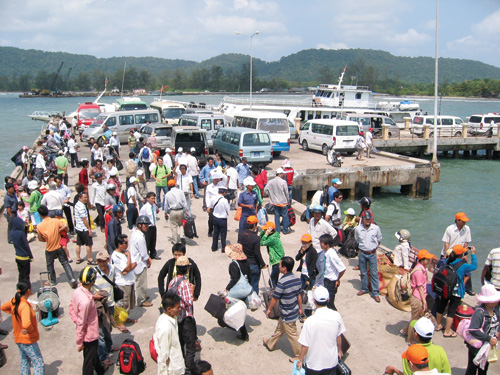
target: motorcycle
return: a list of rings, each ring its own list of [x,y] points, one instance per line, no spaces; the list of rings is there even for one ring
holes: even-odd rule
[[[333,143],[328,149],[328,151],[326,155],[327,162],[331,165],[335,167],[341,167],[342,163],[342,158],[341,153],[334,150],[335,143]]]

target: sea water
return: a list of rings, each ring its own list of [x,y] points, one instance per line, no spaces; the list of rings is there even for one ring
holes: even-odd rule
[[[381,228],[383,236],[383,244],[393,249],[397,243],[394,233],[404,228],[411,232],[411,243],[418,248],[424,248],[438,255],[442,248],[442,236],[447,226],[454,223],[454,213],[462,211],[471,219],[469,223],[472,234],[472,244],[477,248],[478,268],[474,273],[474,286],[477,291],[481,282],[479,277],[487,255],[491,249],[500,246],[500,232],[499,228],[500,216],[500,195],[498,187],[500,180],[500,160],[488,160],[482,155],[467,159],[440,158],[441,168],[441,181],[433,185],[432,198],[427,200],[411,199],[399,193],[399,187],[384,188],[375,193],[372,207],[377,223]],[[74,111],[81,102],[94,100],[96,98],[19,98],[17,94],[0,94],[0,176],[4,176],[11,173],[14,166],[10,159],[23,145],[31,146],[41,129],[43,123],[26,117],[34,111],[64,111],[68,114]],[[442,98],[438,107],[441,114],[460,116],[464,119],[474,113],[500,112],[500,100],[462,99]],[[166,97],[171,100],[202,102],[212,105],[218,104],[223,95],[207,95],[193,96],[183,95]],[[423,110],[432,115],[434,106],[433,100],[429,98],[417,98]],[[356,202],[347,200],[342,203],[342,210],[352,207],[358,212],[359,206]],[[115,97],[103,97],[102,102],[113,103]],[[141,98],[149,104],[154,98],[149,96]],[[305,99],[303,95],[295,99]],[[287,95],[286,99],[294,99]]]

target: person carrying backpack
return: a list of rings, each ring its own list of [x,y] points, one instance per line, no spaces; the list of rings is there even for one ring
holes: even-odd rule
[[[147,181],[151,179],[150,169],[149,168],[151,163],[153,159],[153,154],[151,150],[148,146],[144,145],[140,150],[138,154],[138,158],[141,163],[143,168],[145,172],[145,176]]]
[[[464,247],[461,245],[455,245],[449,256],[445,268],[448,265],[455,266],[456,270],[456,285],[453,290],[452,295],[447,299],[440,295],[437,301],[437,313],[436,318],[438,326],[437,331],[443,330],[442,320],[445,309],[448,305],[448,309],[443,336],[446,337],[457,337],[456,333],[451,331],[451,328],[456,311],[456,310],[460,305],[465,293],[464,277],[465,273],[473,271],[477,268],[476,250],[474,246],[470,247],[471,251],[471,264],[467,263],[468,248]]]

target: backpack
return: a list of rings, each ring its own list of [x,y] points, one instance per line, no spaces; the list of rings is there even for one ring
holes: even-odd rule
[[[143,160],[145,159],[149,160],[150,154],[149,148],[145,147],[144,147],[142,151],[141,156]]]
[[[395,297],[398,302],[404,302],[408,301],[410,297],[411,285],[411,276],[418,270],[416,267],[410,271],[399,277],[395,285]]]
[[[288,213],[289,225],[290,227],[294,225],[296,222],[296,216],[292,207],[290,206],[288,206]]]
[[[434,275],[432,281],[432,291],[441,297],[445,299],[449,299],[452,295],[455,287],[456,287],[458,279],[457,276],[457,271],[462,265],[466,263],[465,259],[460,261],[453,265],[447,264]]]
[[[145,371],[146,365],[144,361],[139,344],[133,340],[129,339],[125,339],[120,348],[118,358],[118,362],[120,369],[120,374],[126,374],[137,375]]]
[[[131,160],[130,159],[127,163],[126,172],[127,177],[131,177],[136,175],[136,165],[135,161]]]

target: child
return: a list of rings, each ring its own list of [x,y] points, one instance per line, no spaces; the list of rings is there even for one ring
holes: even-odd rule
[[[29,214],[28,210],[25,209],[25,205],[23,201],[19,201],[17,205],[17,216],[22,219],[25,224],[25,231],[26,235],[28,234],[29,220]]]
[[[60,244],[64,251],[68,259],[69,264],[70,263],[74,262],[73,261],[70,257],[67,245],[69,241],[69,237],[66,231],[62,231],[61,233],[60,231],[61,237]],[[55,219],[57,219],[61,221],[64,225],[67,225],[67,220],[63,218],[63,214],[62,210],[56,210],[55,213]]]
[[[353,208],[350,208],[345,211],[344,210],[345,217],[342,223],[342,229],[346,232],[346,236],[347,236],[347,232],[345,231],[349,228],[352,229],[356,227],[357,225],[355,211]]]
[[[108,230],[108,224],[113,218],[112,214],[112,210],[113,206],[112,205],[108,205],[103,209],[105,209],[105,213],[104,217],[105,223],[105,238],[106,240],[104,246],[105,250],[107,250],[107,246]]]
[[[30,204],[27,202],[29,199],[29,195],[26,191],[26,190],[23,186],[19,186],[18,191],[18,197],[19,201],[24,201],[25,207],[25,208],[28,212],[30,208]]]

